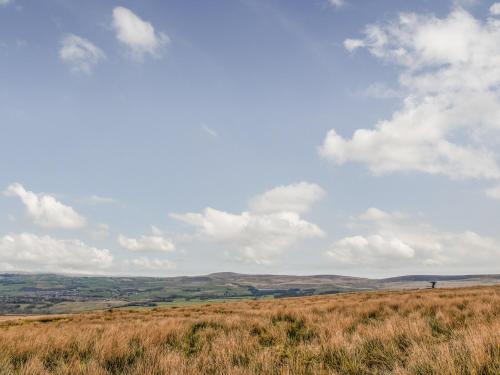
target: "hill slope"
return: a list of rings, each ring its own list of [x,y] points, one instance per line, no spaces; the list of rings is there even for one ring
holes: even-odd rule
[[[428,287],[428,281],[437,280],[440,287],[477,285],[487,285],[500,283],[500,275],[426,276],[404,276],[385,279],[372,279],[333,275],[296,276],[290,275],[249,275],[225,272],[203,276],[162,278],[140,277],[82,277],[45,274],[0,274],[0,314],[18,314],[61,313],[117,307],[144,306],[153,306],[176,303],[187,303],[218,299],[263,298],[274,298],[328,294],[357,291],[387,289],[424,288]]]

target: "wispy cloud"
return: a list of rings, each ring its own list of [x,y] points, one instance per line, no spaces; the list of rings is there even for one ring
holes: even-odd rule
[[[203,125],[201,127],[204,132],[214,138],[219,138],[219,137],[218,133],[214,130],[210,128],[205,124],[201,124]]]
[[[493,187],[486,190],[485,193],[487,196],[493,199],[500,200],[500,185]]]
[[[59,54],[61,60],[69,66],[73,72],[78,73],[90,74],[95,66],[106,57],[103,51],[88,40],[73,34],[67,34],[62,40],[62,45]]]
[[[365,89],[363,93],[364,95],[372,98],[383,99],[402,98],[403,94],[400,90],[390,87],[382,83],[377,82],[370,85]]]
[[[500,3],[498,2],[496,2],[491,5],[489,9],[490,14],[496,16],[500,15]]]
[[[338,8],[342,7],[347,3],[343,0],[328,0],[328,3],[332,6],[336,8]]]
[[[115,199],[110,197],[101,196],[97,195],[91,195],[91,196],[85,199],[85,201],[92,205],[115,204],[119,202]]]

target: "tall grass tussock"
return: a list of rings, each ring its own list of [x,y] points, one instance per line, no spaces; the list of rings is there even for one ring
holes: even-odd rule
[[[72,315],[0,321],[0,374],[251,374],[459,374],[500,375],[500,286],[474,288],[355,293],[340,295],[210,304],[135,310],[112,310]]]

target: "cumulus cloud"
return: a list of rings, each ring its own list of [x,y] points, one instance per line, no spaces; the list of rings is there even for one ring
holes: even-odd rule
[[[58,239],[48,236],[39,236],[29,233],[22,233],[20,234],[11,234],[0,237],[0,258],[2,261],[2,269],[7,270],[27,271],[36,272],[49,272],[91,274],[97,274],[102,273],[109,269],[113,262],[113,257],[107,249],[99,249],[88,245],[78,240],[64,240]]]
[[[299,241],[308,238],[322,237],[323,233],[317,225],[301,219],[297,213],[289,212],[284,212],[268,214],[257,214],[249,212],[243,212],[239,214],[233,214],[211,208],[207,208],[201,213],[171,214],[172,217],[198,228],[201,235],[218,243],[226,244],[228,247],[235,248],[239,254],[235,259],[253,262],[260,264],[267,264],[271,262],[272,258]]]
[[[250,207],[252,211],[259,213],[268,213],[284,211],[303,213],[309,211],[312,205],[321,199],[325,196],[325,192],[319,185],[306,182],[301,182],[285,186],[284,185],[276,187],[262,194],[257,196],[250,201]]]
[[[413,258],[415,254],[415,250],[397,237],[389,237],[378,234],[373,234],[375,235],[346,237],[336,242],[328,253],[329,256],[341,263],[350,263],[354,261],[358,264],[383,259],[387,262],[387,258],[392,261],[400,258],[404,259]]]
[[[46,194],[37,194],[31,191],[27,191],[20,183],[13,183],[4,191],[4,195],[12,197],[18,196],[25,206],[28,216],[32,219],[34,223],[42,227],[47,228],[74,229],[82,228],[86,226],[86,219],[79,214],[71,207],[63,204],[50,195]]]
[[[130,10],[123,7],[117,7],[113,9],[113,21],[112,25],[116,32],[116,36],[119,41],[128,47],[132,57],[141,62],[145,55],[148,54],[153,57],[160,57],[164,46],[170,42],[170,38],[163,32],[156,32],[152,24],[143,20]]]
[[[144,251],[155,251],[166,252],[173,251],[175,247],[174,243],[169,239],[164,237],[162,231],[157,228],[153,226],[151,235],[143,235],[138,238],[129,238],[121,234],[118,237],[118,241],[121,246],[131,251],[141,252]]]
[[[415,270],[433,269],[442,271],[451,270],[455,267],[471,271],[475,269],[483,271],[491,267],[491,259],[499,259],[500,253],[500,242],[494,239],[482,236],[472,231],[456,232],[441,231],[410,216],[398,213],[390,213],[373,208],[360,215],[360,227],[365,233],[343,238],[333,243],[326,255],[337,265],[347,267],[368,267],[382,269],[400,269],[406,267]]]
[[[261,264],[271,264],[275,257],[305,239],[324,237],[323,231],[315,224],[302,219],[299,214],[305,210],[324,193],[317,185],[302,183],[286,186],[281,186],[257,197],[251,202],[251,211],[245,211],[239,214],[233,214],[208,207],[201,213],[171,214],[172,217],[197,228],[199,237],[221,244],[235,251],[234,256],[236,260]],[[298,190],[308,193],[302,200],[297,195]],[[285,197],[278,196],[281,191]]]
[[[397,172],[416,171],[431,174],[441,174],[453,178],[500,179],[500,169],[498,165],[498,141],[500,137],[500,24],[496,19],[478,20],[462,8],[457,8],[444,18],[410,13],[400,14],[396,20],[366,26],[363,39],[348,39],[343,43],[350,52],[362,47],[375,57],[403,69],[399,77],[400,89],[405,95],[401,108],[388,119],[379,122],[371,129],[357,129],[349,140],[333,129],[329,131],[319,151],[322,156],[337,164],[342,164],[351,161],[365,164],[376,175]]]
[[[60,59],[70,67],[73,72],[79,73],[90,74],[95,65],[105,58],[105,55],[103,51],[88,40],[73,34],[67,34],[62,40],[59,52]]]

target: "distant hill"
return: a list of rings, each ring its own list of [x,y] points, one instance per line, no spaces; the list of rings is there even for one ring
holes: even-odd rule
[[[384,282],[414,281],[452,281],[475,280],[500,280],[500,275],[496,274],[486,274],[482,275],[411,275],[395,277],[387,278],[381,280]]]
[[[200,276],[186,276],[162,278],[156,277],[109,277],[71,276],[51,274],[0,273],[0,314],[28,314],[66,312],[128,307],[147,307],[171,304],[183,304],[203,301],[294,297],[300,296],[329,294],[373,290],[420,288],[428,288],[430,281],[438,281],[437,287],[488,285],[500,283],[500,275],[411,275],[380,279],[374,279],[334,275],[316,275],[306,276],[284,275],[252,275],[227,272],[223,272]]]

